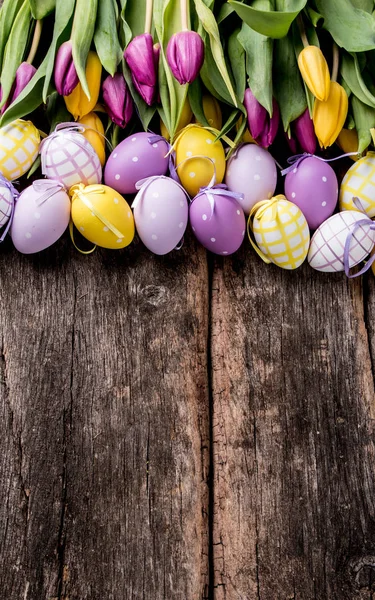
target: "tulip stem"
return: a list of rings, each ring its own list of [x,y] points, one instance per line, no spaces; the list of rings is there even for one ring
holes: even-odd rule
[[[31,65],[33,61],[38,48],[42,30],[42,20],[37,20],[34,32],[31,48],[28,56],[26,62]]]
[[[153,0],[147,0],[146,5],[145,27],[145,31],[143,31],[147,34],[150,34],[151,32],[152,19],[153,9]]]
[[[182,31],[189,31],[189,6],[188,1],[190,0],[180,0],[181,18]]]
[[[334,41],[333,46],[333,59],[332,70],[331,81],[332,81],[336,82],[337,80],[339,64],[339,50],[337,45]]]
[[[306,47],[310,45],[307,37],[303,20],[301,13],[297,16],[297,21],[298,27],[303,45]]]

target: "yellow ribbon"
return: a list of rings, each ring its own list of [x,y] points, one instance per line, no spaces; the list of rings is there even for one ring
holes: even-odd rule
[[[253,226],[252,228],[254,218],[261,219],[264,215],[267,209],[272,208],[271,220],[276,220],[278,215],[277,210],[277,204],[280,199],[286,199],[284,195],[280,194],[272,198],[261,201],[254,205],[249,215],[247,223],[247,232],[248,238],[252,246],[261,259],[267,264],[274,262],[268,258],[259,248],[256,243],[252,238],[253,230]]]
[[[71,240],[75,248],[82,254],[86,255],[90,254],[94,252],[96,248],[96,244],[91,250],[87,251],[84,251],[79,248],[76,244],[74,238],[74,225],[72,220],[70,220],[69,225],[69,232]]]

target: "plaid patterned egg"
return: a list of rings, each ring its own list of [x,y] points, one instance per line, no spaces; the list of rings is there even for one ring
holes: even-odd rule
[[[56,180],[60,182],[68,189],[72,186],[81,183],[85,185],[96,184],[101,183],[102,173],[102,168],[99,158],[92,145],[73,127],[57,130],[45,139],[40,146],[40,150],[42,162],[42,172],[47,178]]]
[[[10,188],[2,183],[0,178],[0,227],[3,227],[8,221],[11,214],[14,201],[14,196]]]
[[[257,252],[265,262],[271,262],[284,269],[292,270],[300,266],[306,258],[309,249],[310,235],[307,221],[300,209],[294,204],[290,202],[281,194],[273,198],[259,202],[253,208],[249,216],[248,228],[252,230],[257,246],[251,241]]]
[[[371,218],[375,217],[375,152],[368,152],[366,156],[354,163],[347,172],[341,184],[339,200],[341,211],[348,210],[352,210],[356,211],[361,209]],[[353,199],[358,197],[358,201]]]
[[[364,221],[353,234],[353,237],[350,244],[349,257],[349,267],[352,268],[364,260],[372,250],[375,244],[375,232],[371,229],[372,221],[360,212],[351,210],[339,213],[332,216],[327,220],[317,229],[312,238],[308,257],[308,261],[311,267],[319,271],[328,272],[339,272],[344,271],[344,253],[346,240],[349,234],[357,222]]]
[[[14,180],[23,175],[29,170],[37,157],[40,143],[40,135],[38,129],[29,121],[18,119],[0,129],[0,173],[10,181]]]

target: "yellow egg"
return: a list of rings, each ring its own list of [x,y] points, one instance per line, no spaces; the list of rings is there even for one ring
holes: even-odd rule
[[[223,145],[219,140],[215,142],[215,134],[212,132],[198,125],[189,125],[180,134],[177,139],[175,144],[177,172],[182,185],[192,198],[195,196],[201,187],[207,186],[216,171],[216,183],[221,183],[223,179],[225,171],[225,155]]]
[[[342,182],[339,197],[339,202],[340,210],[360,210],[361,206],[363,210],[371,219],[375,216],[375,152],[368,152],[366,156],[360,159],[354,164],[350,168],[347,172]],[[358,198],[358,201],[354,201],[354,198]]]
[[[40,135],[39,130],[35,127],[31,121],[26,121],[18,119],[0,129],[0,173],[9,180],[14,180],[28,172],[37,157],[40,143]]]
[[[94,244],[108,249],[122,249],[131,243],[134,237],[134,221],[133,214],[126,200],[115,190],[105,185],[90,185],[85,187],[82,183],[71,187],[69,191],[72,202],[72,220],[75,226],[84,237]]]
[[[265,200],[255,205],[249,216],[248,228],[253,232],[256,244],[251,240],[253,246],[264,261],[273,263],[281,268],[290,270],[295,269],[303,263],[309,250],[310,235],[307,222],[301,210],[294,204],[290,202],[281,194],[269,200]]]

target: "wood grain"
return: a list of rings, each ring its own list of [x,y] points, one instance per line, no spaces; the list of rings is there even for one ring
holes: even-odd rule
[[[6,599],[123,600],[139,598],[194,600],[207,597],[208,573],[208,388],[207,383],[208,275],[205,254],[190,241],[181,252],[165,258],[154,257],[135,243],[133,248],[115,253],[98,251],[90,257],[79,256],[66,238],[52,250],[33,257],[20,256],[7,247],[0,255],[0,332],[1,348],[0,375],[0,404],[3,416],[3,435],[0,442],[0,597]]]
[[[213,539],[215,574],[215,600],[334,600],[355,600],[372,598],[375,563],[374,385],[368,334],[374,351],[373,325],[367,331],[365,323],[373,320],[375,306],[372,281],[369,308],[364,311],[364,297],[361,280],[349,281],[342,275],[318,274],[306,265],[297,272],[286,272],[264,264],[247,247],[235,259],[215,262],[212,292],[212,360],[214,491]]]

